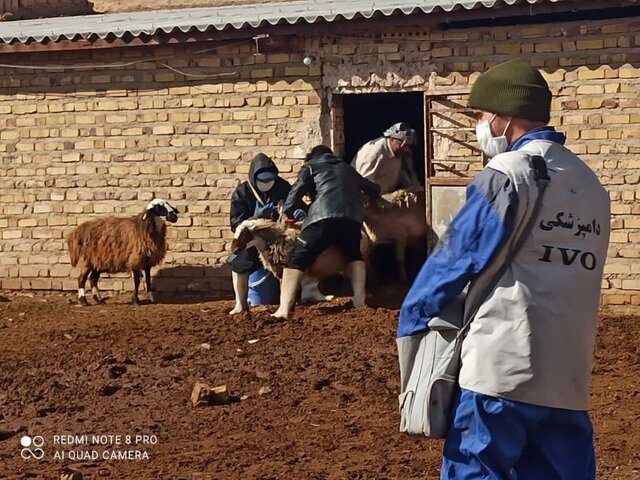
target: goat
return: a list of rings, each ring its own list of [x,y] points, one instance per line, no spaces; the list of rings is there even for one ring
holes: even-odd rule
[[[109,217],[90,220],[77,227],[66,236],[72,266],[78,268],[78,299],[80,304],[87,306],[84,288],[89,277],[94,299],[98,303],[104,303],[98,288],[99,277],[103,273],[133,272],[134,285],[133,304],[139,305],[138,291],[142,272],[144,270],[149,301],[153,304],[154,300],[151,284],[151,268],[163,260],[167,251],[166,236],[166,224],[162,217],[174,224],[178,218],[178,211],[167,202],[160,199],[154,199],[147,206],[144,212],[132,217],[124,218]]]
[[[407,279],[405,260],[407,246],[415,241],[422,240],[426,242],[427,226],[425,207],[425,192],[411,192],[403,189],[384,195],[375,202],[365,202],[363,229],[372,245],[390,243],[395,244],[400,280],[406,283]]]
[[[251,242],[257,248],[261,260],[266,269],[280,279],[295,241],[300,231],[275,221],[264,219],[251,219],[243,222],[236,230],[231,247],[232,253],[236,254],[248,247]],[[348,263],[347,259],[338,248],[332,246],[323,251],[311,266],[306,270],[301,283],[301,298],[302,302],[331,300],[333,296],[325,296],[317,289],[317,284],[320,279],[344,272]],[[364,237],[360,247],[366,249],[368,242]]]

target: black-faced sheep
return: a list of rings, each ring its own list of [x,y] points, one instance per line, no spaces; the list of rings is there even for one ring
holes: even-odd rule
[[[425,202],[425,191],[413,192],[403,190],[386,194],[375,202],[365,203],[363,229],[372,245],[379,244],[393,243],[396,248],[396,256],[401,281],[406,282],[407,278],[405,262],[407,245],[417,241],[426,242],[428,227],[426,219]]]
[[[66,237],[72,266],[78,268],[78,300],[83,305],[87,305],[84,287],[89,277],[95,301],[103,303],[98,287],[98,281],[101,273],[111,273],[132,272],[134,281],[133,303],[139,305],[138,292],[142,271],[145,272],[147,294],[150,302],[154,302],[151,280],[151,268],[163,260],[167,251],[166,236],[166,225],[164,218],[174,224],[178,217],[178,211],[167,202],[160,199],[154,199],[147,206],[143,213],[129,218],[108,217],[91,220],[79,225]]]

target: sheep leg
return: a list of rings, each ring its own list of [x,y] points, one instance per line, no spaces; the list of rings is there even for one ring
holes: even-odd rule
[[[89,306],[85,295],[85,285],[90,273],[90,269],[85,269],[81,271],[78,280],[78,299],[80,304],[84,306]]]
[[[145,279],[146,283],[147,297],[149,302],[151,303],[155,303],[155,301],[154,294],[152,289],[151,274],[151,267],[146,267],[144,271]]]
[[[138,294],[141,278],[141,272],[138,270],[134,270],[133,273],[134,285],[133,300],[133,304],[135,305],[139,305],[139,299]]]
[[[405,262],[406,254],[407,242],[404,240],[396,240],[395,244],[396,250],[396,256],[400,280],[403,284],[408,282],[406,271],[406,266]]]
[[[316,302],[329,301],[334,299],[334,295],[326,295],[322,294],[318,288],[318,279],[309,277],[305,275],[302,279],[301,284],[301,303],[312,303]]]
[[[100,275],[100,271],[94,270],[90,274],[90,282],[92,289],[93,297],[96,302],[100,304],[104,304],[105,302],[101,296],[100,292],[98,288],[98,283]]]

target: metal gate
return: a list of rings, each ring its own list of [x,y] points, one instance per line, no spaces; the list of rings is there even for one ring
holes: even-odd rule
[[[469,90],[434,94],[425,92],[425,143],[426,147],[425,164],[425,185],[427,196],[427,219],[430,226],[429,250],[432,249],[464,202],[466,187],[485,164],[486,160],[475,139],[475,118],[471,109],[467,107]]]

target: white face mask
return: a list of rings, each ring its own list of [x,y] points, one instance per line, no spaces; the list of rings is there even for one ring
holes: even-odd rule
[[[496,118],[495,114],[489,121],[485,120],[477,124],[476,129],[477,140],[485,154],[490,158],[507,151],[509,143],[505,135],[510,123],[510,119],[502,135],[498,137],[493,137],[490,127],[491,122]]]
[[[265,181],[256,180],[256,185],[259,191],[263,192],[267,192],[271,190],[275,184],[275,180],[271,180],[264,182]]]

